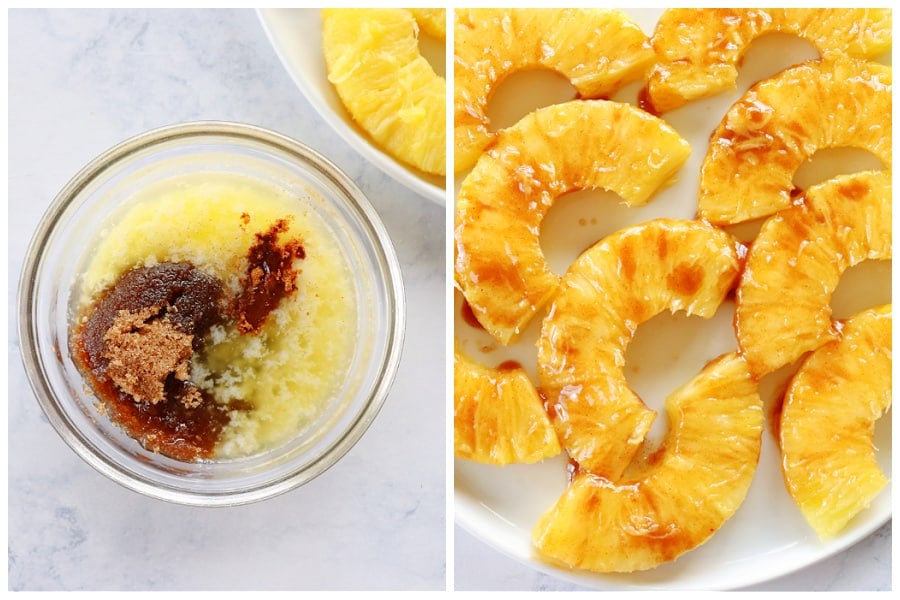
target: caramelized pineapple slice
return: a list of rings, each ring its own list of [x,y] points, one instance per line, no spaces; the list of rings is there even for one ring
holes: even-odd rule
[[[671,560],[705,542],[742,505],[759,459],[763,421],[762,404],[746,364],[737,353],[723,356],[707,365],[693,381],[671,395],[666,402],[669,430],[659,449],[645,463],[637,465],[624,478],[612,480],[586,471],[577,472],[568,489],[553,507],[540,518],[532,533],[533,542],[541,555],[570,567],[602,572],[627,572],[649,569]]]
[[[890,170],[840,176],[810,188],[796,205],[780,212],[766,221],[750,249],[738,289],[735,325],[740,347],[756,376],[761,376],[793,362],[806,353],[839,336],[838,326],[832,321],[830,299],[845,269],[868,259],[890,259],[892,254],[892,187]]]
[[[613,480],[619,478],[640,447],[656,416],[627,385],[623,369],[626,348],[639,325],[664,310],[684,312],[710,318],[736,282],[740,268],[739,252],[744,249],[730,234],[702,222],[661,219],[619,230],[584,252],[563,276],[561,288],[543,323],[538,345],[538,370],[540,385],[562,445],[581,468]]]
[[[796,35],[806,40],[825,58],[844,56],[866,59],[873,59],[891,48],[891,9],[742,9],[667,9],[660,18],[651,40],[658,61],[649,73],[647,89],[649,100],[658,114],[676,109],[688,102],[713,95],[734,88],[740,60],[752,41],[764,34],[776,32]]]
[[[833,61],[814,61],[791,68],[754,86],[732,107],[711,137],[710,146],[701,168],[699,203],[699,216],[715,224],[732,224],[770,215],[791,205],[793,187],[792,180],[797,168],[821,148],[854,147],[869,151],[881,160],[885,168],[890,169],[892,154],[892,82],[891,67],[850,59],[837,59]]]
[[[891,407],[892,383],[892,310],[889,305],[859,313],[845,323],[842,337],[823,346],[810,355],[792,379],[785,396],[780,424],[780,438],[783,460],[783,473],[788,490],[808,522],[821,538],[826,539],[839,533],[853,517],[866,508],[887,484],[887,479],[878,466],[872,442],[874,423]]]
[[[425,58],[419,53],[417,23],[411,12],[404,9],[323,9],[323,47],[329,79],[352,118],[379,146],[396,159],[430,174],[444,175],[446,171],[445,149],[446,81],[436,74]]]
[[[628,104],[599,100],[570,102],[539,109],[499,134],[497,144],[480,158],[474,170],[463,180],[456,203],[455,244],[455,280],[481,325],[503,345],[515,340],[531,318],[551,300],[559,287],[559,277],[550,271],[542,252],[539,239],[541,222],[557,197],[569,191],[591,188],[604,188],[618,193],[628,205],[641,205],[682,166],[690,151],[688,143],[665,122]]]
[[[629,82],[639,80],[653,61],[649,40],[637,24],[620,10],[606,9],[456,9],[455,14],[454,39],[454,109],[455,171],[462,172],[473,166],[481,153],[493,143],[496,134],[492,131],[486,112],[491,96],[507,76],[518,71],[543,68],[555,71],[569,79],[581,98],[605,97]]]
[[[537,393],[527,374],[521,367],[492,369],[479,364],[464,352],[456,342],[454,354],[454,450],[457,457],[488,464],[533,463],[557,455],[562,449]]]

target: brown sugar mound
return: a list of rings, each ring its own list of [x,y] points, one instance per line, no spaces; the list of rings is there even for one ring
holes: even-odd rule
[[[107,375],[119,389],[132,396],[135,402],[147,402],[154,404],[167,400],[166,383],[170,376],[179,381],[185,382],[190,380],[190,361],[193,351],[194,336],[177,330],[171,320],[165,317],[158,318],[166,307],[158,306],[135,311],[121,310],[104,336],[105,349],[101,355],[109,361]],[[203,401],[198,388],[190,387],[179,398],[186,408],[197,407]]]

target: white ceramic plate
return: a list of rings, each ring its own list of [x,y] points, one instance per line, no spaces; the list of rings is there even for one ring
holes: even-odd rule
[[[540,464],[495,467],[455,460],[455,519],[463,528],[500,551],[539,570],[582,585],[600,588],[733,589],[779,577],[843,550],[884,524],[891,517],[891,492],[889,488],[837,538],[823,544],[811,530],[786,492],[780,471],[778,446],[767,428],[756,475],[742,507],[706,544],[657,569],[628,575],[600,575],[558,568],[542,561],[531,547],[530,532],[540,515],[552,506],[566,487],[566,458],[560,457]],[[775,35],[757,40],[746,57],[736,91],[668,113],[665,117],[692,145],[692,154],[673,185],[663,190],[646,207],[630,208],[618,204],[618,196],[604,192],[580,192],[561,197],[543,223],[541,241],[550,266],[560,275],[582,250],[621,227],[658,217],[693,218],[696,212],[697,176],[712,131],[728,108],[752,83],[797,62],[817,56],[810,46],[798,39]],[[660,315],[642,326],[628,350],[626,372],[630,384],[652,409],[661,410],[665,396],[693,376],[708,359],[736,347],[732,324],[733,304],[727,302],[709,322],[696,317]],[[538,104],[571,99],[573,92],[568,83],[546,73],[528,73],[511,82],[513,90],[502,89],[492,110],[498,119],[510,124]],[[870,306],[890,301],[890,261],[862,264],[846,272],[832,302],[836,316],[844,317]],[[456,293],[455,332],[466,350],[489,366],[514,358],[535,376],[536,343],[541,319],[535,319],[516,346],[503,348],[481,330],[470,328],[461,317],[461,297]],[[801,188],[841,172],[882,167],[869,153],[835,150],[819,153],[794,179]],[[891,428],[889,415],[881,419],[875,429],[879,464],[886,473],[891,473]],[[770,413],[774,396],[792,369],[786,368],[762,381],[761,392]],[[659,10],[629,10],[648,34],[652,32]],[[614,99],[636,103],[638,84],[618,93]],[[753,238],[752,227],[738,233],[744,240]],[[523,96],[532,98],[526,107],[521,101]],[[651,437],[665,433],[654,428]]]
[[[327,78],[322,48],[320,9],[279,8],[275,9],[258,9],[257,14],[270,41],[281,61],[298,87],[324,119],[341,137],[381,170],[415,192],[440,205],[445,205],[444,178],[427,174],[401,164],[378,147],[367,134],[353,122]],[[434,48],[423,48],[423,54],[430,59],[434,54]]]

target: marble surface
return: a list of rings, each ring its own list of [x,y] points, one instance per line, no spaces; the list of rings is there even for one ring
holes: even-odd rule
[[[249,10],[186,11],[13,10],[8,13],[9,57],[9,232],[8,585],[11,590],[445,589],[445,345],[444,210],[389,179],[346,144],[321,120],[289,78],[269,44],[255,13]],[[221,119],[252,123],[287,134],[318,149],[355,180],[381,214],[399,255],[406,287],[408,333],[396,385],[377,419],[360,441],[336,466],[305,486],[271,500],[235,508],[199,509],[150,500],[111,482],[80,460],[53,431],[33,396],[22,367],[15,317],[15,295],[25,248],[42,213],[65,182],[93,157],[124,139],[153,127],[199,119]]]

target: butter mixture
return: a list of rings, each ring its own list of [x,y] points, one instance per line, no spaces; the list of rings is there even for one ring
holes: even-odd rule
[[[256,454],[293,439],[318,419],[335,398],[347,377],[357,341],[357,291],[348,262],[330,227],[315,212],[303,210],[298,202],[282,191],[247,178],[215,174],[180,178],[145,190],[101,234],[83,272],[75,305],[75,321],[70,338],[71,352],[109,418],[148,449],[181,460],[236,458]]]

